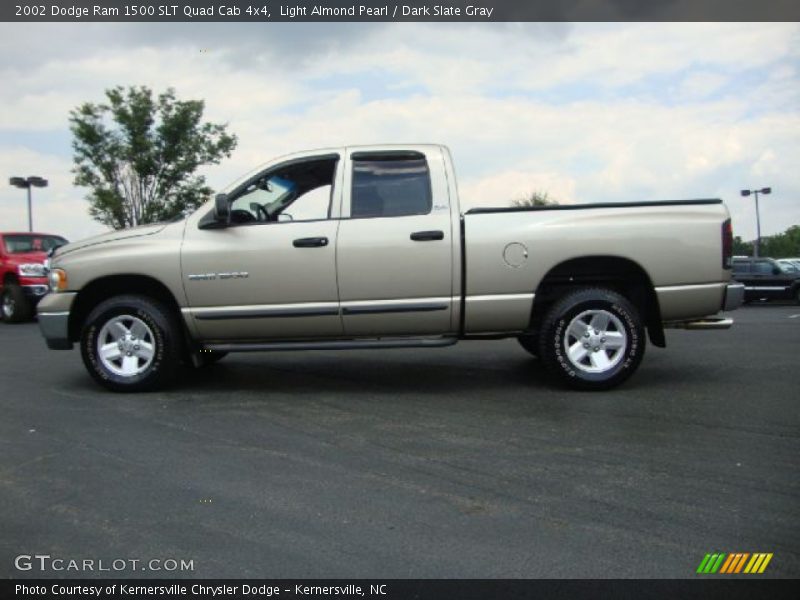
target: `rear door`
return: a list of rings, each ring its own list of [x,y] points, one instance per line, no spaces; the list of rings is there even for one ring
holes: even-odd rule
[[[336,258],[343,327],[346,335],[365,336],[446,334],[454,331],[453,316],[454,297],[453,280],[454,237],[444,160],[441,149],[427,147],[417,150],[371,150],[347,149],[343,189],[342,219],[339,228]]]

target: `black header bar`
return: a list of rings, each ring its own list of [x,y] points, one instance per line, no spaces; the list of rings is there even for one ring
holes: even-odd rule
[[[152,22],[156,21],[173,22],[354,22],[506,22],[621,21],[800,21],[800,2],[793,0],[649,0],[458,0],[441,0],[437,2],[422,0],[405,0],[399,4],[384,0],[295,0],[291,2],[271,0],[48,0],[40,2],[28,0],[11,0],[0,3],[0,22]]]
[[[489,580],[485,579],[465,580],[420,579],[392,580],[312,580],[220,580],[76,579],[0,580],[0,593],[4,599],[72,600],[77,599],[120,600],[162,599],[183,600],[230,600],[242,598],[260,600],[312,598],[316,600],[443,600],[447,599],[474,600],[569,599],[616,600],[620,598],[702,600],[721,598],[728,600],[786,600],[796,598],[796,585],[790,580],[750,579],[743,577],[724,579],[717,578],[672,580]]]

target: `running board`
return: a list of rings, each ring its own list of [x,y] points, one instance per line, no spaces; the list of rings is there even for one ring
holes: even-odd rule
[[[670,322],[664,323],[664,328],[676,329],[699,330],[718,330],[729,329],[733,324],[733,319],[729,318],[717,318],[711,317],[702,319],[687,321]]]
[[[378,349],[406,348],[423,347],[444,347],[454,345],[459,339],[455,337],[442,337],[440,338],[370,339],[356,340],[339,340],[308,342],[280,342],[258,343],[228,343],[208,344],[204,345],[204,349],[221,352],[291,351],[314,350]]]

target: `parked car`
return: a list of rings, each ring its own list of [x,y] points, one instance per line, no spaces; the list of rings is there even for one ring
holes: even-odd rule
[[[18,323],[32,318],[37,303],[48,291],[48,281],[44,263],[48,252],[56,247],[67,244],[67,240],[60,236],[41,233],[0,233],[0,314],[7,323]]]
[[[733,278],[745,285],[745,302],[749,302],[764,299],[785,299],[794,300],[800,305],[800,272],[791,265],[785,266],[773,259],[764,257],[756,258],[750,258],[734,257],[733,262]]]
[[[795,272],[800,272],[800,259],[783,258],[781,259],[776,259],[780,266],[790,273]]]
[[[236,183],[181,222],[151,225],[108,234],[62,247],[52,256],[51,291],[39,306],[39,325],[50,349],[68,349],[78,342],[87,371],[101,384],[118,391],[153,389],[167,382],[181,358],[201,367],[229,352],[450,346],[460,340],[514,337],[564,383],[583,389],[606,389],[621,383],[637,369],[644,355],[647,332],[653,345],[665,346],[664,328],[721,329],[731,327],[731,318],[708,316],[740,305],[744,286],[730,283],[732,236],[729,212],[720,200],[706,200],[460,209],[454,169],[448,148],[435,145],[350,147],[304,152],[279,158]]]

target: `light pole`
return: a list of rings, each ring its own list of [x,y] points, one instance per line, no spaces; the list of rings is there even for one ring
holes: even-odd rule
[[[760,252],[760,240],[761,236],[760,231],[760,220],[758,196],[762,194],[766,195],[771,193],[771,187],[766,187],[759,190],[741,190],[741,195],[745,197],[749,196],[751,193],[755,195],[756,212],[757,222],[757,237],[754,249],[754,256],[759,258]]]
[[[18,177],[11,177],[9,183],[15,187],[27,189],[28,219],[29,231],[33,233],[32,220],[32,198],[31,187],[45,187],[48,185],[48,181],[38,176],[30,176],[26,178]]]

